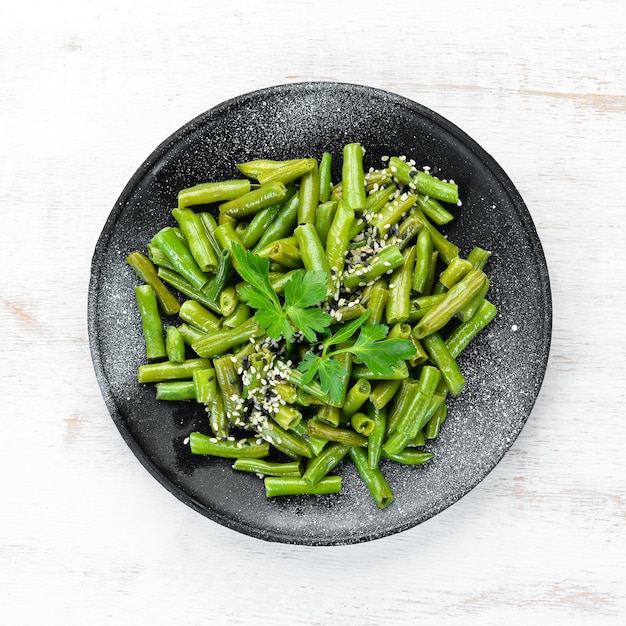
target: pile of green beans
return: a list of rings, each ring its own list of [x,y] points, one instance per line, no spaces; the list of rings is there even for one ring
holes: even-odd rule
[[[363,167],[365,150],[358,142],[344,146],[340,181],[332,183],[333,155],[280,161],[261,159],[238,164],[239,179],[202,183],[180,190],[170,225],[155,234],[144,253],[133,250],[126,259],[141,281],[135,292],[146,348],[146,363],[138,367],[138,383],[156,384],[156,398],[166,401],[195,401],[206,406],[208,419],[203,432],[191,432],[187,441],[191,453],[235,459],[233,469],[263,475],[267,496],[339,493],[342,475],[331,473],[343,462],[353,462],[377,506],[385,509],[395,497],[384,473],[386,464],[422,465],[434,457],[427,443],[438,437],[448,413],[447,398],[461,393],[466,381],[456,359],[475,336],[495,318],[497,308],[486,298],[490,284],[484,270],[491,252],[476,246],[465,257],[443,232],[460,202],[456,183],[435,178],[404,157],[383,157],[379,169]],[[332,401],[317,379],[305,383],[297,365],[305,351],[316,347],[268,338],[254,316],[255,312],[240,295],[246,283],[239,277],[230,252],[234,243],[269,260],[269,283],[279,297],[293,273],[321,270],[327,278],[328,300],[319,305],[333,317],[334,329],[368,311],[366,325],[385,324],[391,337],[412,342],[415,354],[388,376],[377,375],[347,351],[336,357],[346,369],[342,402]]]

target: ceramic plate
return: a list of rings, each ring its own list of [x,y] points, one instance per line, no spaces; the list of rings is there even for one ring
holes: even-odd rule
[[[551,329],[551,296],[545,259],[531,216],[511,181],[490,155],[455,125],[429,109],[397,95],[369,87],[335,83],[300,83],[273,87],[236,97],[195,118],[162,143],[133,175],[110,214],[94,251],[89,296],[89,336],[95,370],[106,404],[119,431],[141,463],[166,488],[186,504],[216,522],[261,539],[297,544],[334,545],[367,541],[396,533],[424,522],[452,504],[478,484],[503,457],[524,426],[540,389],[548,358]],[[236,163],[257,158],[320,157],[323,151],[331,152],[340,164],[342,146],[351,141],[366,146],[365,166],[379,166],[382,155],[407,155],[442,178],[452,178],[458,183],[463,205],[454,211],[457,218],[443,229],[466,255],[475,244],[493,251],[487,269],[491,282],[490,300],[499,308],[498,317],[458,358],[468,384],[461,395],[449,402],[449,415],[438,439],[427,446],[437,457],[425,466],[409,467],[383,462],[383,467],[396,499],[386,510],[378,510],[349,460],[337,468],[344,477],[342,495],[293,497],[267,500],[259,477],[231,470],[232,461],[193,456],[182,442],[192,429],[206,430],[206,413],[195,403],[157,403],[153,385],[138,385],[135,372],[144,361],[144,346],[133,290],[138,281],[124,259],[129,252],[142,249],[157,230],[171,223],[178,190],[200,182],[237,177]]]

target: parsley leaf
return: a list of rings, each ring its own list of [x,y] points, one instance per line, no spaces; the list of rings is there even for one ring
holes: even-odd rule
[[[342,380],[345,376],[347,372],[344,366],[337,360],[329,357],[321,358],[318,368],[319,370],[320,383],[323,390],[328,393],[333,401],[338,402],[342,401],[343,390]]]
[[[322,361],[322,358],[316,355],[313,352],[309,351],[304,354],[303,359],[298,365],[297,369],[304,374],[302,378],[302,383],[307,384],[312,381],[319,368]]]
[[[317,337],[316,333],[322,333],[326,327],[330,325],[332,319],[328,314],[318,307],[313,307],[302,309],[291,307],[287,307],[286,312],[291,320],[300,330],[309,342],[313,342],[317,341]]]
[[[255,319],[266,331],[269,336],[276,339],[282,336],[289,340],[296,330],[300,330],[309,342],[317,342],[317,333],[323,333],[332,321],[330,315],[315,305],[326,299],[326,276],[324,272],[318,271],[307,272],[303,275],[296,271],[284,285],[285,305],[282,305],[269,280],[269,260],[244,249],[236,243],[232,248],[233,262],[238,273],[248,284],[241,288],[240,297],[250,306],[256,309]]]
[[[293,273],[285,285],[284,292],[286,306],[289,306],[302,309],[318,304],[326,298],[327,292],[326,282],[327,278],[325,272],[319,271],[308,271],[303,275],[299,272]]]
[[[263,296],[267,299],[273,302],[276,306],[280,307],[280,303],[276,294],[270,283],[269,276],[269,268],[270,264],[268,259],[247,251],[238,244],[233,244],[231,251],[235,268],[241,277],[246,281]]]
[[[337,352],[348,351],[358,357],[370,370],[379,375],[392,375],[394,367],[399,367],[405,361],[415,354],[416,348],[410,341],[396,338],[388,339],[382,339],[387,335],[388,327],[377,324],[369,327],[362,327],[360,334],[353,346]]]
[[[368,318],[370,314],[370,311],[365,311],[362,315],[355,319],[343,324],[334,334],[324,341],[324,345],[327,347],[338,344],[351,338],[358,328],[360,328]]]

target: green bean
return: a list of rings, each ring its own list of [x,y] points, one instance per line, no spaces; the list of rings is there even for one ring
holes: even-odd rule
[[[309,461],[302,477],[305,482],[311,486],[316,485],[336,467],[348,453],[349,448],[341,443],[333,442],[327,446],[316,456]]]
[[[355,271],[348,273],[344,278],[344,286],[349,289],[353,289],[359,286],[364,286],[370,281],[392,271],[403,263],[404,259],[401,252],[397,246],[392,245],[386,247],[381,251],[369,258],[366,265],[357,266]]]
[[[236,219],[255,213],[266,207],[273,205],[285,198],[287,194],[287,189],[284,183],[277,180],[273,180],[243,195],[219,205],[220,213]]]
[[[386,319],[389,324],[394,324],[398,322],[403,322],[408,319],[411,306],[410,296],[411,292],[415,262],[415,246],[412,246],[403,253],[403,264],[393,271],[389,284],[389,294],[386,307]]]
[[[299,248],[284,241],[280,240],[271,244],[266,254],[270,260],[280,264],[283,267],[290,270],[302,267],[302,260]]]
[[[244,248],[243,243],[232,224],[228,223],[225,223],[220,225],[215,229],[214,234],[218,243],[223,250],[231,251],[233,245],[236,244]]]
[[[320,495],[341,493],[341,476],[327,476],[313,486],[308,485],[302,478],[292,477],[271,477],[267,476],[264,480],[267,498],[292,495]]]
[[[367,311],[369,311],[369,315],[364,325],[372,326],[370,325],[379,324],[382,320],[388,298],[388,286],[384,279],[379,279],[372,287],[367,304]]]
[[[413,211],[422,221],[425,227],[430,233],[434,249],[438,250],[439,257],[446,265],[450,263],[453,258],[459,256],[459,250],[458,246],[450,241],[438,230],[430,222],[425,216],[423,212],[418,207],[414,207]]]
[[[337,313],[335,317],[336,321],[343,321],[343,322],[358,318],[359,317],[366,312],[366,308],[360,303],[349,305],[350,304],[339,306],[337,309]]]
[[[260,159],[236,164],[237,169],[245,176],[249,178],[258,179],[259,176],[267,175],[271,172],[290,164],[298,162],[302,159],[281,160]]]
[[[218,312],[222,313],[219,302],[221,293],[234,273],[233,267],[232,256],[229,249],[226,249],[221,252],[218,262],[218,267],[214,276],[205,288],[206,299],[209,303],[217,302]],[[204,300],[199,300],[204,304]]]
[[[454,183],[446,182],[432,176],[423,171],[416,170],[413,166],[397,157],[391,157],[389,160],[389,168],[393,175],[401,182],[416,190],[423,195],[456,205],[459,199],[458,194],[458,186]]]
[[[422,345],[420,341],[413,333],[413,328],[409,336],[409,340],[412,342],[415,349],[415,354],[408,360],[410,367],[415,367],[425,362],[428,358],[428,356]]]
[[[233,229],[237,224],[237,219],[228,215],[222,211],[219,211],[218,216],[218,220],[217,222],[219,226],[226,224],[233,226]]]
[[[344,201],[338,203],[332,222],[328,231],[325,248],[329,266],[337,274],[343,271],[346,256],[350,239],[350,229],[354,221],[355,215],[354,210],[347,205]]]
[[[242,324],[250,318],[252,313],[251,309],[244,301],[239,301],[234,311],[229,315],[223,319],[223,327],[231,328],[235,328]]]
[[[425,288],[421,293],[422,296],[426,296],[432,294],[432,287],[436,276],[439,254],[438,250],[434,250],[431,259],[431,263]]]
[[[404,193],[384,206],[383,209],[370,220],[370,224],[375,227],[382,234],[387,234],[387,232],[393,225],[398,223],[408,212],[416,202],[417,198],[415,194]]]
[[[295,229],[294,233],[299,244],[300,252],[304,266],[307,271],[323,271],[327,276],[327,286],[330,291],[333,286],[333,281],[330,270],[330,266],[323,247],[316,230],[314,224],[307,223],[301,224]]]
[[[193,431],[190,435],[189,439],[190,449],[192,454],[213,456],[227,458],[261,458],[269,456],[269,446],[266,442],[258,444],[256,439],[252,438],[241,439],[237,441],[223,440],[217,440],[202,433]]]
[[[380,410],[387,406],[387,405],[392,399],[402,384],[402,380],[397,379],[395,380],[385,380],[377,382],[370,396],[370,401],[372,405],[376,410]]]
[[[427,228],[422,228],[418,234],[415,248],[416,250],[416,259],[412,285],[413,290],[417,292],[424,292],[427,284],[431,267],[433,248],[432,238],[430,232]]]
[[[182,276],[175,271],[163,267],[159,267],[158,272],[158,277],[164,282],[170,285],[188,297],[200,303],[207,308],[211,309],[213,312],[220,313],[219,303],[213,299],[203,291],[199,290],[194,287]],[[206,290],[208,291],[212,282],[211,280]],[[178,307],[180,310],[180,302]]]
[[[367,438],[350,429],[340,428],[325,424],[315,419],[310,419],[307,425],[310,436],[340,443],[350,447],[367,447]]]
[[[186,243],[176,232],[172,227],[165,227],[154,236],[153,241],[161,250],[169,260],[171,264],[179,274],[185,278],[194,288],[201,290],[209,281],[209,276],[199,268]]]
[[[324,152],[321,158],[319,165],[319,202],[322,204],[328,202],[330,198],[331,189],[332,163],[332,154],[328,152]]]
[[[439,276],[439,282],[448,290],[462,279],[472,268],[472,263],[471,263],[460,257],[455,257]]]
[[[427,217],[433,222],[438,225],[443,225],[453,220],[454,218],[453,214],[443,207],[436,199],[419,194],[417,201],[418,205]]]
[[[468,321],[476,312],[485,298],[490,288],[490,280],[487,278],[484,283],[483,287],[479,291],[469,302],[468,304],[457,312],[456,317],[462,322]]]
[[[421,420],[437,388],[441,375],[440,371],[436,367],[428,366],[422,366],[419,379],[415,387],[412,386],[407,388],[407,400],[403,403],[402,410],[396,407],[392,416],[393,424],[390,422],[389,427],[408,435],[419,430],[415,425]]]
[[[361,477],[368,489],[374,501],[379,508],[383,509],[390,505],[394,498],[393,493],[386,479],[381,471],[378,467],[374,468],[369,466],[367,455],[364,451],[358,448],[350,448],[349,454]]]
[[[299,268],[285,272],[269,272],[270,283],[272,287],[277,294],[282,294],[284,291],[284,287],[286,283],[290,280],[294,273],[299,273],[303,276],[305,270],[300,268]]]
[[[261,173],[257,176],[257,180],[263,185],[275,182],[286,184],[302,177],[313,169],[317,167],[317,160],[310,158],[305,158],[288,161],[279,167],[275,168],[270,171]]]
[[[362,212],[366,206],[366,197],[363,166],[363,158],[364,150],[360,144],[356,143],[344,145],[343,152],[342,181],[343,187],[342,198],[351,209],[356,212]]]
[[[367,380],[359,380],[349,389],[342,407],[341,412],[342,417],[346,420],[360,409],[368,399],[371,393],[371,383]]]
[[[379,213],[387,203],[391,202],[397,190],[397,186],[393,183],[389,183],[368,195],[366,199],[366,206],[365,204],[366,213]]]
[[[444,340],[438,332],[434,332],[421,340],[431,362],[435,364],[439,369],[449,391],[454,395],[459,395],[465,385],[465,379],[458,365],[446,346]]]
[[[219,261],[219,257],[222,252],[222,250],[215,237],[214,232],[218,225],[216,219],[211,213],[205,212],[199,212],[198,215],[205,231],[205,233]]]
[[[318,420],[335,427],[339,425],[341,420],[342,413],[340,408],[335,406],[331,406],[326,404],[322,404],[317,410],[315,417]]]
[[[229,432],[230,428],[229,423],[229,418],[226,412],[224,401],[224,397],[220,389],[217,392],[213,400],[209,401],[207,406],[209,419],[209,426],[217,439],[223,439],[229,436]]]
[[[483,330],[495,317],[497,313],[497,308],[489,300],[483,300],[473,317],[459,325],[451,332],[446,341],[446,346],[452,357],[457,358],[475,336]]]
[[[270,225],[252,250],[255,253],[266,246],[293,233],[294,227],[296,226],[297,220],[299,201],[299,194],[294,194],[283,206],[280,211],[274,222]]]
[[[263,476],[272,476],[277,477],[283,476],[301,477],[301,465],[299,461],[281,462],[273,462],[260,459],[246,458],[237,458],[232,466],[234,470],[254,473]]]
[[[367,197],[364,215],[369,216],[373,216],[379,213],[387,203],[392,201],[397,188],[393,183],[387,186],[382,187],[371,193]],[[350,231],[350,240],[354,239],[358,234],[368,226],[368,222],[365,217],[361,217],[352,224]]]
[[[212,361],[218,388],[223,398],[224,412],[236,426],[241,419],[241,400],[243,396],[242,382],[237,371],[237,365],[233,361],[232,354],[227,354]]]
[[[180,304],[175,296],[168,290],[159,277],[156,269],[151,261],[144,255],[137,251],[130,253],[126,258],[127,262],[141,280],[152,287],[155,293],[159,306],[165,315],[172,315],[177,314],[180,308]],[[163,254],[158,247],[156,248]]]
[[[207,405],[214,400],[218,393],[217,382],[215,371],[213,368],[205,368],[207,369],[196,370],[192,373],[196,401]]]
[[[166,330],[165,346],[166,350],[167,360],[174,362],[181,362],[185,360],[185,345],[183,337],[177,326],[168,326]]]
[[[386,430],[387,420],[387,413],[385,408],[376,409],[376,407],[368,406],[368,414],[373,423],[373,427],[368,436],[367,454],[369,467],[373,469],[378,467]]]
[[[146,350],[146,356],[148,360],[165,359],[167,355],[165,342],[163,336],[163,328],[159,313],[157,299],[154,289],[149,285],[140,285],[135,287],[135,293],[137,305],[140,315]]]
[[[273,418],[278,424],[278,425],[287,430],[292,429],[299,423],[302,418],[302,413],[294,407],[290,405],[283,405],[278,408],[273,417]]]
[[[465,277],[451,288],[440,302],[431,308],[419,322],[414,330],[415,335],[419,340],[441,329],[464,307],[468,304],[471,300],[481,289],[486,279],[485,274],[480,270],[471,269]]]
[[[378,169],[370,168],[368,172],[366,172],[364,177],[367,194],[372,193],[376,191],[379,186],[391,184],[392,178],[386,168],[384,169]]]
[[[317,206],[315,225],[317,231],[321,242],[325,243],[327,239],[329,229],[335,214],[336,209],[339,204],[335,201],[328,201]]]
[[[194,369],[201,369],[211,367],[211,363],[208,359],[202,358],[194,358],[192,359],[186,359],[183,363],[165,361],[156,363],[146,364],[139,366],[137,374],[138,383],[155,383],[170,380],[191,379]]]
[[[422,296],[412,299],[408,320],[407,321],[412,323],[420,320],[426,313],[429,310],[436,304],[440,302],[445,298],[445,294],[434,294]]]
[[[179,314],[181,319],[192,326],[207,333],[213,332],[219,329],[220,325],[220,320],[210,311],[195,300],[190,299],[183,302]]]
[[[263,332],[254,318],[250,318],[239,327],[230,329],[223,329],[209,333],[204,337],[192,344],[194,351],[201,357],[212,358],[222,354],[242,343],[251,339],[261,336]]]
[[[408,408],[419,389],[419,381],[409,378],[402,381],[397,392],[393,397],[393,401],[388,415],[386,436],[389,437],[397,428],[398,423],[407,413]]]
[[[413,239],[424,228],[424,224],[419,217],[413,214],[409,214],[402,222],[399,227],[397,236],[391,241],[402,251]]]
[[[240,237],[243,246],[247,249],[254,247],[267,229],[275,220],[279,214],[284,203],[280,202],[264,208],[256,213]]]
[[[447,406],[444,402],[427,423],[425,429],[425,438],[430,439],[434,439],[438,437],[441,427],[447,416]]]
[[[186,239],[189,249],[199,268],[204,272],[210,272],[216,269],[218,261],[215,251],[206,233],[206,230],[199,216],[193,210],[186,208],[177,208],[172,211],[173,216],[177,222],[181,231]]]
[[[323,450],[325,446],[329,444],[328,440],[321,439],[310,436],[308,429],[308,421],[301,420],[292,430],[302,438],[310,449],[312,453],[312,458],[318,455]]]
[[[382,455],[385,458],[404,465],[421,465],[426,463],[436,456],[434,453],[411,449],[406,447],[404,450],[396,453],[388,453],[383,448]]]
[[[393,339],[391,338],[404,339],[410,339],[411,331],[412,330],[410,325],[401,322],[397,322],[389,331],[386,338]]]
[[[250,181],[245,179],[236,179],[227,181],[202,183],[188,188],[183,189],[178,192],[178,207],[183,208],[191,206],[209,204],[226,201],[240,196],[246,193],[250,190]]]
[[[156,399],[166,401],[181,401],[195,399],[196,395],[196,390],[193,381],[168,381],[164,382],[160,382],[156,384]]]
[[[221,312],[224,317],[227,317],[233,313],[239,303],[239,298],[233,285],[224,287],[220,294],[219,300]]]
[[[424,428],[417,433],[416,438],[414,438],[408,443],[407,448],[424,446],[426,442],[425,434],[424,433]],[[438,408],[436,414],[446,405],[442,403],[440,407]],[[428,423],[433,420],[431,418]]]
[[[315,224],[316,212],[319,202],[320,187],[318,166],[317,161],[313,160],[314,164],[310,171],[301,176],[300,183],[299,196],[298,223],[302,224],[306,223]]]
[[[313,454],[310,448],[302,437],[292,430],[287,430],[281,427],[278,423],[270,420],[267,425],[260,425],[259,430],[262,437],[277,449],[293,459],[299,459],[300,457],[311,458]]]
[[[407,409],[407,413],[410,418],[401,420],[398,424],[398,428],[392,433],[384,444],[382,450],[384,454],[392,455],[397,454],[405,449],[415,438],[419,432],[435,413],[446,399],[442,396],[435,395],[428,398],[425,393],[418,391]]]
[[[365,436],[369,436],[373,430],[375,425],[374,421],[367,415],[360,411],[358,411],[350,417],[350,423],[353,429],[357,432]]]
[[[474,247],[467,256],[466,260],[470,262],[474,269],[479,269],[483,270],[485,266],[491,255],[491,252],[482,248],[478,247]]]
[[[148,257],[149,260],[154,266],[163,267],[175,271],[175,269],[171,264],[168,258],[154,242],[150,241],[147,245]],[[150,282],[143,277],[143,275],[138,275],[144,282],[148,283]],[[135,252],[131,255],[142,255],[138,252]],[[157,271],[156,267],[153,270]]]
[[[206,335],[206,333],[184,322],[177,327],[186,345],[191,346],[193,342]]]

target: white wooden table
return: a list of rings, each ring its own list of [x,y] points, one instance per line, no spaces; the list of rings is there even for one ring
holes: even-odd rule
[[[626,172],[626,53],[623,4],[617,0],[506,3],[499,1],[421,3],[361,2],[361,6],[320,0],[220,3],[147,1],[98,3],[25,0],[0,8],[0,183],[3,223],[0,232],[1,411],[0,622],[4,624],[415,624],[626,624],[626,452],[624,406],[626,384],[624,176]],[[527,425],[499,466],[469,495],[425,524],[391,537],[352,547],[310,548],[266,543],[231,531],[195,513],[163,489],[141,466],[119,435],[105,408],[91,365],[86,326],[86,304],[91,255],[107,216],[128,178],[159,142],[194,116],[232,96],[266,86],[305,80],[328,80],[366,84],[393,91],[430,107],[460,126],[498,160],[524,197],[542,240],[551,276],[554,307],[553,346],[543,388]]]

